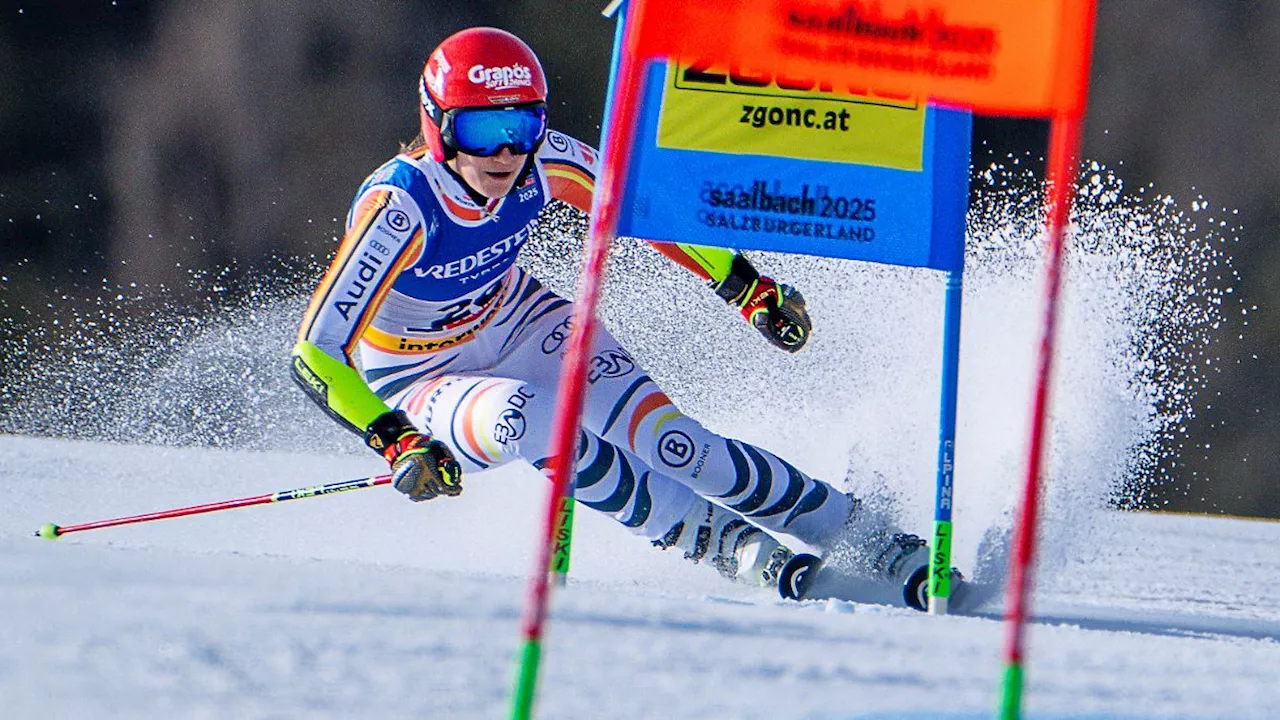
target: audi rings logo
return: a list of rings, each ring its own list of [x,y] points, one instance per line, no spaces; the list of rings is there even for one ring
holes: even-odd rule
[[[677,430],[670,430],[662,435],[659,441],[659,457],[668,467],[679,468],[687,466],[693,460],[693,443],[687,434]]]
[[[548,144],[554,149],[560,152],[567,152],[570,148],[569,140],[563,135],[554,131],[549,131],[546,136]]]
[[[570,335],[572,328],[572,319],[570,316],[554,327],[552,331],[545,337],[542,343],[542,349],[544,353],[549,355],[559,350]]]
[[[408,215],[404,211],[392,209],[388,212],[386,216],[387,223],[390,228],[398,232],[403,232],[409,229],[411,223]]]

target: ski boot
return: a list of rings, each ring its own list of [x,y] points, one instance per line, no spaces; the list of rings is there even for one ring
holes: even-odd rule
[[[776,587],[781,597],[788,599],[801,599],[809,588],[821,560],[812,555],[795,553],[762,530],[734,513],[700,498],[688,514],[660,539],[653,541],[655,546],[665,549],[674,547],[684,550],[684,558],[697,563],[710,555],[710,563],[723,576],[729,579],[763,587]]]
[[[903,601],[909,607],[919,610],[927,609],[927,595],[929,560],[928,544],[917,536],[905,533],[895,533],[888,536],[885,545],[871,558],[871,568],[877,573],[901,585]]]
[[[734,554],[735,578],[744,582],[753,582],[763,587],[776,587],[781,597],[785,599],[798,600],[804,599],[821,565],[821,560],[816,556],[806,553],[795,553],[762,531],[758,531],[747,539]]]
[[[921,611],[927,611],[929,606],[930,555],[927,543],[916,535],[897,533],[890,536],[889,541],[874,560],[872,566],[891,580],[901,583],[903,601],[908,607]],[[949,601],[954,602],[962,599],[965,589],[964,578],[958,569],[951,568],[952,591]]]

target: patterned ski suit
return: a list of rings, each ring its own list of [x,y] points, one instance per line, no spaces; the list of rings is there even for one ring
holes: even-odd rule
[[[480,204],[453,172],[420,151],[397,155],[368,177],[360,188],[347,220],[347,232],[301,326],[293,362],[298,381],[322,407],[358,433],[387,409],[403,409],[418,428],[445,442],[468,472],[523,458],[540,468],[546,464],[560,368],[571,326],[571,305],[514,264],[538,213],[555,198],[589,212],[596,165],[594,149],[552,130],[510,193]],[[733,511],[761,527],[819,545],[836,532],[849,514],[851,500],[763,449],[713,434],[679,411],[630,354],[602,327],[594,339],[577,462],[576,499],[650,539],[660,538],[684,518],[699,495]],[[726,250],[655,242],[658,250],[708,281],[725,278],[733,253]],[[352,359],[359,346],[361,375]]]

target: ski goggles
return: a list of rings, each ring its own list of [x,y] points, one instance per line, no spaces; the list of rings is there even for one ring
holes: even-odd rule
[[[544,139],[547,128],[545,104],[533,104],[500,108],[468,108],[454,109],[445,113],[441,129],[442,138],[446,145],[460,152],[473,156],[486,157],[497,155],[503,147],[509,147],[513,154],[519,155],[532,153]]]

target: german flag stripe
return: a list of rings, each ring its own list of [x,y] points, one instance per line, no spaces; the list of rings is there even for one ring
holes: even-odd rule
[[[622,394],[612,410],[599,434],[602,437],[607,436],[621,415],[625,407],[637,392],[650,381],[647,377],[643,377],[633,382]]]
[[[423,231],[420,225],[417,230],[395,258],[392,267],[376,290],[372,298],[365,307],[365,311],[359,321],[355,330],[344,345],[344,353],[349,356],[359,340],[366,332],[375,314],[375,310],[380,306],[387,293],[392,289],[396,279],[403,271],[412,258],[417,258],[417,249],[421,248],[423,241]]]
[[[484,215],[482,210],[478,208],[465,206],[458,203],[443,193],[438,196],[444,203],[448,211],[452,214],[463,220],[475,222],[483,219]]]
[[[428,399],[435,389],[442,384],[447,376],[442,376],[431,379],[412,392],[408,397],[405,406],[412,415],[416,416],[421,414]]]
[[[361,214],[358,220],[346,234],[333,261],[312,298],[300,329],[298,337],[299,341],[310,339],[314,324],[321,308],[327,302],[339,277],[343,274],[354,255],[356,249],[372,224],[378,213],[388,205],[391,193],[384,191],[372,193],[359,203],[356,209]]]
[[[545,169],[560,168],[565,168],[573,171],[587,178],[589,184],[594,184],[594,173],[586,166],[572,161],[567,158],[559,157],[543,159],[542,163]]]
[[[478,466],[487,468],[488,464],[484,460],[468,452],[468,448],[463,446],[458,437],[458,424],[459,418],[455,410],[453,421],[450,425],[450,431],[451,447],[455,449],[461,454]],[[478,388],[481,384],[475,384],[465,390],[459,399],[457,407],[464,407],[468,396]],[[469,428],[464,427],[464,432],[469,430]]]
[[[499,387],[501,383],[496,381],[489,381],[486,387],[475,394],[462,408],[463,433],[473,452],[491,462],[496,461],[500,455],[500,450],[487,442],[486,436],[477,437],[475,417],[477,408],[487,394]]]
[[[672,406],[670,399],[660,391],[655,391],[642,399],[637,405],[628,425],[628,443],[632,453],[636,451],[635,437],[640,424],[650,415],[661,408]]]
[[[578,166],[572,164],[548,161],[543,164],[548,180],[550,196],[562,201],[584,212],[590,212],[595,180],[592,175]]]

